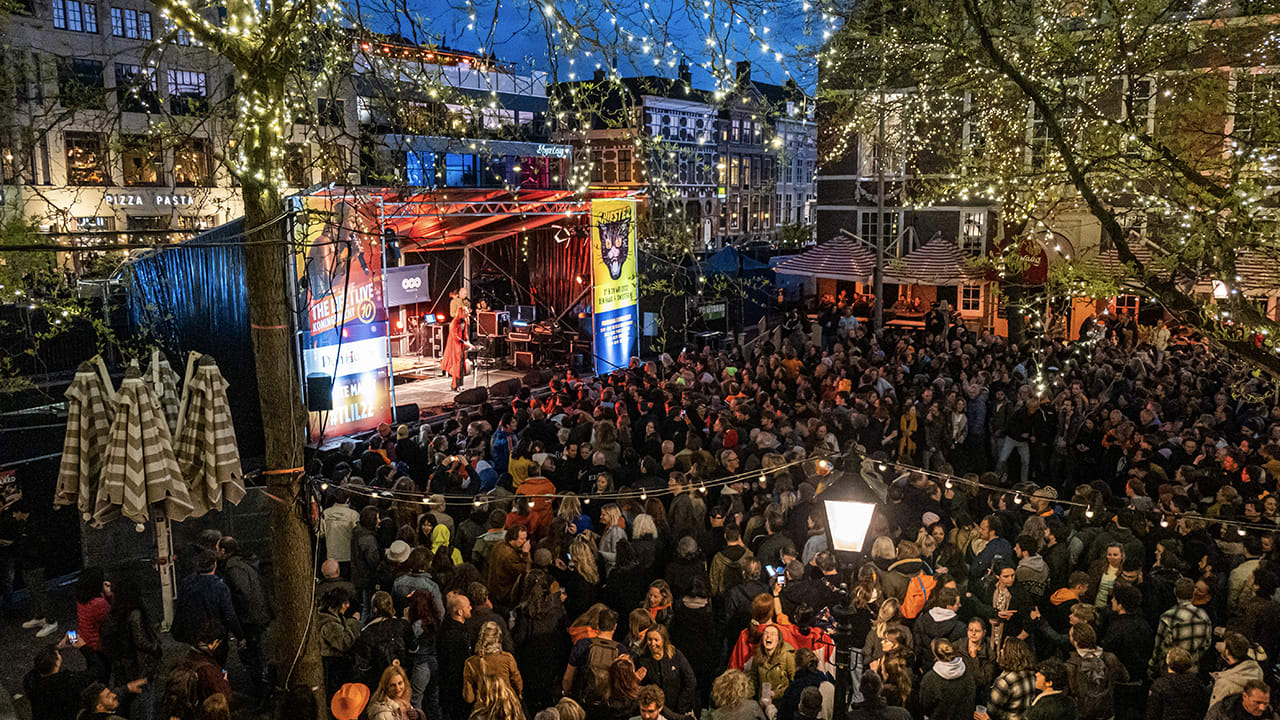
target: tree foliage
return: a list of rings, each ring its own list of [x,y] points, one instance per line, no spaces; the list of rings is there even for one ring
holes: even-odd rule
[[[835,154],[853,152],[857,136],[872,137],[881,112],[891,118],[886,151],[908,159],[903,203],[967,202],[999,206],[1005,249],[1034,240],[1055,263],[1076,266],[1050,273],[1047,296],[1103,297],[1123,286],[1153,301],[1239,359],[1280,378],[1280,329],[1251,299],[1266,279],[1251,276],[1241,268],[1274,268],[1280,260],[1274,184],[1280,144],[1279,86],[1266,67],[1276,56],[1280,31],[1274,16],[1240,16],[1230,3],[1159,0],[911,0],[904,3],[857,3],[846,10],[846,24],[821,54],[821,94],[831,109],[826,146]],[[997,269],[1015,283],[1020,273],[995,257]],[[1215,280],[1226,298],[1212,298]],[[1107,281],[1100,269],[1120,273]]]

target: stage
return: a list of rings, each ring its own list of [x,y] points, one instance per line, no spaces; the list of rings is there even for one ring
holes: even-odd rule
[[[441,375],[438,359],[410,355],[392,358],[394,378],[394,403],[398,406],[413,404],[418,405],[421,415],[427,417],[438,415],[454,406],[457,393],[451,389],[451,378]],[[511,369],[486,368],[472,365],[469,374],[465,377],[464,390],[479,386],[490,387],[508,380],[523,378],[527,371]]]

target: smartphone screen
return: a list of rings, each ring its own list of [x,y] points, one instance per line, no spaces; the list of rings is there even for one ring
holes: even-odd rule
[[[78,641],[78,635],[77,631],[72,630],[67,632],[67,638],[69,642],[73,643]]]

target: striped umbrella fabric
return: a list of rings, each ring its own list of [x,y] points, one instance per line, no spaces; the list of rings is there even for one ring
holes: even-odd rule
[[[129,368],[119,390],[100,483],[98,488],[92,524],[100,528],[118,512],[138,524],[148,521],[151,505],[161,505],[168,518],[179,521],[189,516],[193,509],[174,454],[170,432],[148,385],[137,368]]]
[[[75,505],[87,520],[93,507],[94,497],[100,477],[114,411],[114,389],[99,356],[81,364],[66,392],[68,419],[54,501],[55,506]]]
[[[145,377],[150,382],[152,391],[164,415],[171,434],[176,434],[180,400],[178,392],[179,376],[173,369],[164,353],[157,349],[153,349],[150,362]]]
[[[240,458],[226,393],[229,386],[212,357],[205,355],[196,360],[193,352],[194,370],[189,362],[175,451],[177,462],[188,485],[193,517],[198,517],[210,510],[222,510],[223,499],[235,505],[245,496]]]
[[[890,264],[886,271],[885,281],[900,284],[912,284],[942,286],[958,285],[974,281],[981,277],[981,273],[967,266],[965,254],[950,240],[938,234],[927,243]]]
[[[839,236],[777,264],[774,269],[777,273],[856,282],[869,282],[875,270],[875,257],[872,251],[864,245],[850,238]]]

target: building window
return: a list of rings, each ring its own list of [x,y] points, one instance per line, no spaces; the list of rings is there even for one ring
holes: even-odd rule
[[[96,6],[92,3],[87,3],[76,0],[52,0],[53,19],[55,28],[77,32],[98,33]]]
[[[147,113],[158,112],[161,107],[154,69],[123,63],[116,63],[115,70],[117,100],[122,111]]]
[[[590,155],[591,160],[590,181],[593,184],[601,184],[603,181],[603,149],[592,149]]]
[[[984,250],[986,215],[986,211],[961,211],[960,250],[967,254],[976,256],[982,254]]]
[[[1125,98],[1127,106],[1126,111],[1127,117],[1135,121],[1138,126],[1148,134],[1154,133],[1155,127],[1155,109],[1156,99],[1155,84],[1153,79],[1135,79],[1130,87],[1129,96]]]
[[[965,284],[961,286],[960,307],[960,312],[979,312],[981,309],[982,292],[980,284]]]
[[[310,174],[308,145],[301,143],[289,143],[286,147],[283,166],[286,184],[291,187],[298,188],[307,188],[310,184]]]
[[[617,155],[617,178],[619,183],[628,183],[632,182],[632,154],[630,148],[619,148]]]
[[[1232,136],[1248,150],[1264,150],[1280,146],[1280,130],[1275,119],[1275,109],[1280,103],[1280,73],[1247,74],[1237,80],[1234,98],[1233,127]]]
[[[882,237],[886,247],[891,245],[898,235],[899,217],[897,211],[885,211],[883,218],[883,223],[877,221],[877,211],[860,211],[860,227],[859,236],[865,241],[873,246],[876,244],[878,238]]]
[[[178,229],[185,230],[203,230],[213,227],[216,223],[214,216],[192,216],[180,215],[178,218]]]
[[[107,169],[106,147],[101,134],[88,132],[66,132],[64,136],[68,185],[111,185],[110,175]]]
[[[122,37],[134,39],[152,39],[151,13],[126,8],[112,7],[110,12],[112,27],[112,34],[117,37]]]
[[[344,100],[338,99],[318,98],[318,115],[317,120],[320,124],[330,126],[341,127],[345,126],[345,104]]]
[[[450,153],[445,156],[446,183],[447,187],[476,187],[477,183],[476,156],[469,154],[460,154]]]
[[[175,150],[174,167],[174,186],[189,187],[205,187],[213,185],[212,155],[209,140],[201,138],[192,138],[180,148]]]
[[[127,186],[158,186],[164,184],[164,170],[163,151],[158,140],[144,135],[126,135],[121,138],[122,151],[123,183]]]
[[[62,60],[59,66],[59,101],[63,107],[85,109],[105,109],[104,96],[103,62],[81,58],[71,58]]]
[[[175,115],[183,115],[202,114],[207,108],[207,100],[208,94],[206,73],[182,70],[170,69],[168,75],[171,111]]]
[[[127,216],[126,228],[131,231],[167,230],[170,229],[170,216]]]
[[[1115,311],[1117,316],[1122,315],[1132,315],[1136,317],[1140,306],[1140,298],[1136,295],[1120,295],[1115,298]]]

